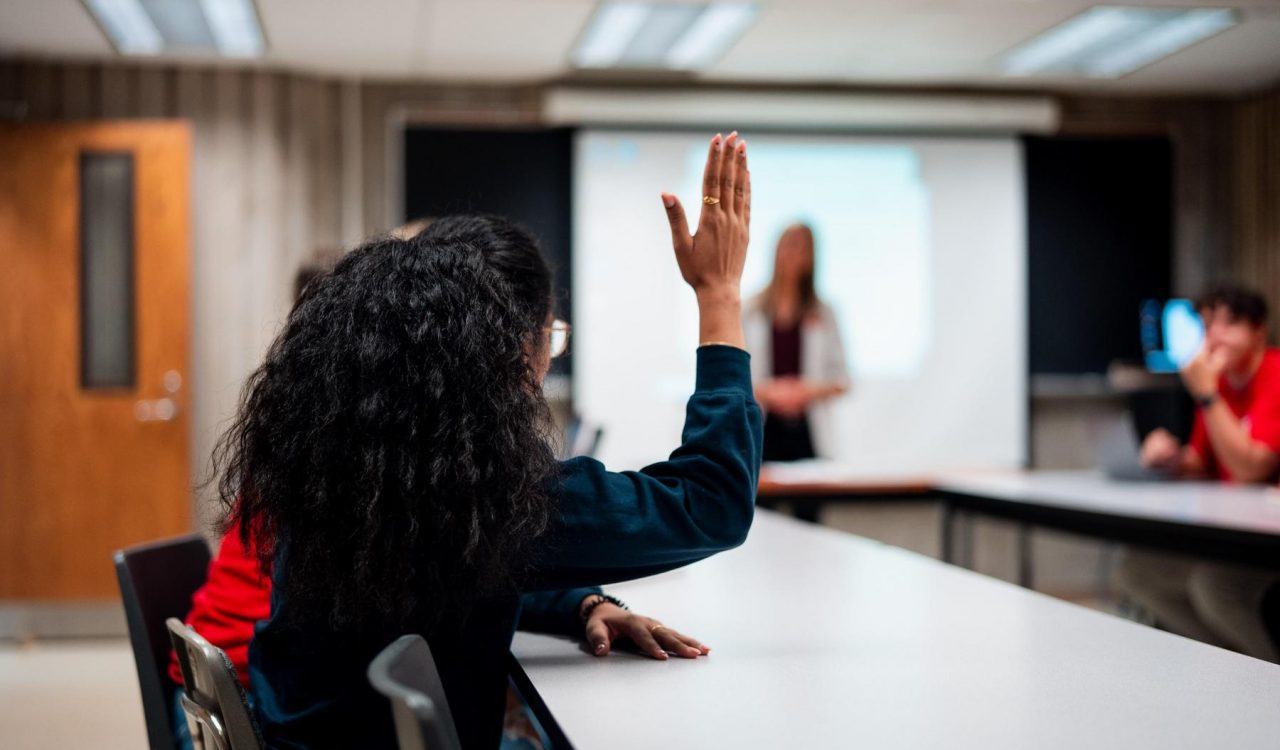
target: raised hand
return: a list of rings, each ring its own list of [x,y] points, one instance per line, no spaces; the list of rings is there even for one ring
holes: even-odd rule
[[[669,192],[662,195],[672,234],[673,246],[681,275],[697,294],[700,311],[700,341],[704,344],[716,343],[745,348],[741,319],[740,283],[748,245],[751,204],[751,184],[745,145],[734,131],[727,139],[717,135],[712,139],[703,177],[703,202],[696,233],[690,234],[685,212],[678,198]]]
[[[719,292],[730,289],[736,294],[739,288],[749,237],[751,187],[746,152],[746,142],[739,140],[735,131],[724,139],[718,134],[712,139],[703,175],[703,202],[696,233],[690,234],[685,212],[678,198],[671,193],[662,193],[662,199],[667,211],[677,262],[684,280],[698,293]]]

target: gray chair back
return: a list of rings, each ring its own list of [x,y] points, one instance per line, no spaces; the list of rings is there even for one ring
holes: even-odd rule
[[[427,642],[420,635],[404,635],[386,647],[370,664],[367,674],[372,687],[390,700],[400,750],[461,750],[461,745],[439,674]]]
[[[576,416],[571,418],[566,428],[565,445],[562,458],[567,459],[577,457],[595,457],[598,451],[603,438],[604,430],[602,426]]]
[[[166,623],[184,678],[182,705],[190,724],[193,741],[198,750],[261,750],[262,741],[234,667],[223,650],[213,645],[177,618],[170,618]]]
[[[190,608],[193,594],[205,582],[211,557],[206,541],[198,533],[141,545],[116,551],[113,556],[139,681],[150,750],[172,750],[174,730],[170,703],[173,685],[168,676],[171,642],[164,622],[171,617],[184,617]]]

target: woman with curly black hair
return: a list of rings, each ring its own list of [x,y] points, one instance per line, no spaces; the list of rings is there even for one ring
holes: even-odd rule
[[[229,521],[254,540],[274,580],[270,619],[260,624],[250,648],[250,675],[265,741],[272,747],[393,747],[391,714],[363,679],[368,661],[403,632],[422,633],[432,645],[464,748],[497,748],[505,696],[505,660],[524,592],[563,590],[646,576],[693,562],[743,542],[751,521],[762,443],[760,410],[752,398],[748,356],[743,348],[739,284],[748,240],[750,185],[744,144],[733,135],[713,138],[704,176],[703,206],[696,234],[690,234],[679,200],[663,193],[680,272],[698,295],[701,337],[695,391],[688,404],[683,443],[668,459],[637,472],[612,473],[590,458],[556,463],[549,440],[549,413],[539,386],[549,367],[552,287],[548,268],[531,235],[503,220],[490,217],[446,217],[412,239],[381,239],[354,250],[306,291],[247,387],[239,415],[214,454]],[[678,653],[688,644],[659,626],[652,634],[659,644]]]

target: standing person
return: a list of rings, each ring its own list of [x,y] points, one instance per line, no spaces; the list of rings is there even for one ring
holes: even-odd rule
[[[817,297],[815,285],[815,242],[812,227],[795,223],[784,230],[777,243],[773,276],[766,289],[750,301],[743,318],[749,351],[753,353],[752,373],[755,396],[766,413],[764,432],[764,461],[788,461],[831,456],[834,451],[829,401],[849,391],[850,381],[840,332],[833,311]]]
[[[1141,453],[1144,465],[1171,470],[1188,479],[1211,477],[1225,482],[1275,483],[1280,472],[1280,350],[1267,347],[1267,301],[1254,291],[1228,284],[1203,295],[1196,305],[1205,327],[1205,343],[1200,353],[1181,371],[1182,381],[1198,407],[1191,441],[1184,447],[1165,429],[1156,429],[1145,438]],[[1261,605],[1267,590],[1280,581],[1280,571],[1253,567],[1223,564],[1140,550],[1128,550],[1117,571],[1117,586],[1152,613],[1159,624],[1183,635],[1276,662],[1280,655],[1264,624]]]
[[[540,387],[554,353],[551,273],[532,236],[504,219],[470,216],[442,218],[411,239],[382,238],[354,250],[306,292],[249,382],[236,420],[219,444],[220,496],[245,537],[257,540],[261,564],[272,573],[270,618],[258,624],[248,655],[258,721],[268,747],[395,747],[390,710],[364,679],[369,660],[402,633],[421,633],[431,646],[464,748],[491,750],[499,745],[506,694],[506,660],[523,593],[593,586],[657,574],[743,543],[752,520],[762,441],[761,413],[751,394],[750,363],[743,339],[739,285],[748,241],[750,186],[745,145],[734,135],[712,138],[704,176],[701,214],[694,234],[675,195],[663,194],[679,271],[695,293],[700,312],[696,375],[681,445],[665,460],[635,472],[612,472],[589,457],[556,462],[550,442],[550,415]],[[668,629],[657,624],[648,631],[658,644],[679,653],[689,646]]]

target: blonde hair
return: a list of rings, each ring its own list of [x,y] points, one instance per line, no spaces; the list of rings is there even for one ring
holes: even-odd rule
[[[806,223],[799,222],[790,225],[779,235],[778,246],[791,234],[798,233],[802,236],[808,247],[811,260],[810,269],[799,279],[800,293],[800,307],[801,315],[807,315],[815,311],[818,305],[815,282],[816,264],[816,244],[812,227]],[[760,295],[760,301],[766,313],[772,316],[774,313],[779,281],[776,272],[776,249],[775,252],[775,269],[769,283]]]

